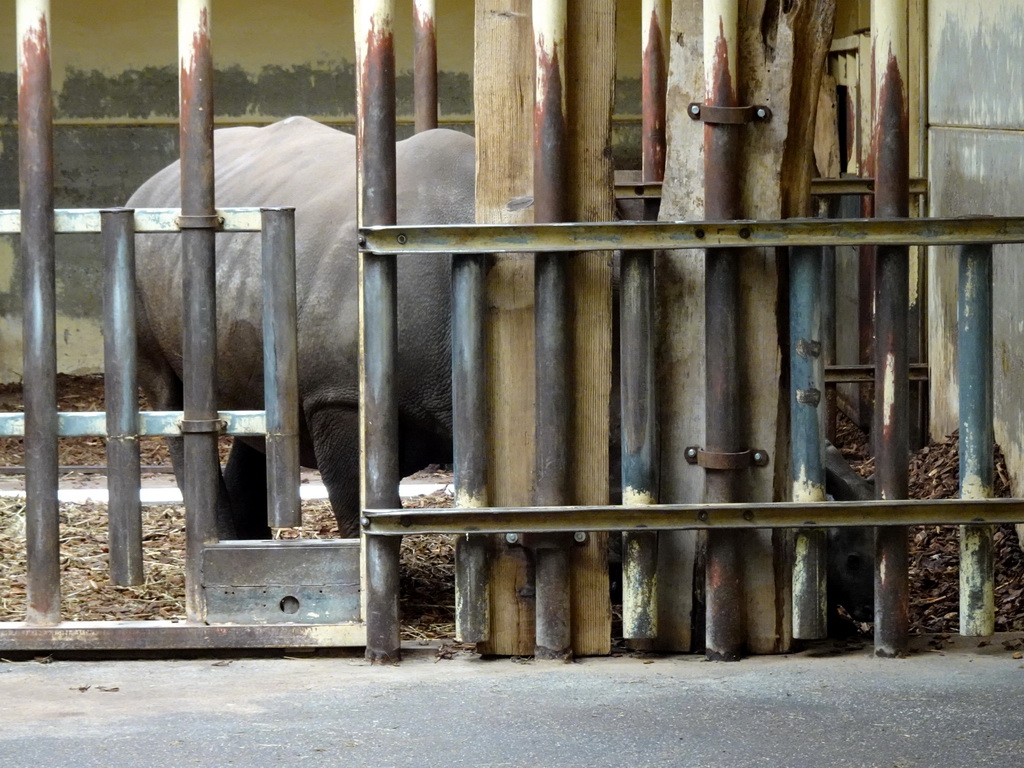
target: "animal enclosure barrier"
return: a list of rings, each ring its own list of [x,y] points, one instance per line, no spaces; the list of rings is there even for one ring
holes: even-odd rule
[[[963,566],[968,582],[961,592],[961,612],[969,626],[991,633],[992,579],[990,524],[1015,522],[1024,516],[1024,500],[991,498],[991,368],[983,359],[991,350],[990,264],[992,244],[1024,241],[1024,218],[992,218],[949,219],[736,221],[570,225],[475,225],[452,227],[366,227],[359,232],[362,249],[378,254],[451,253],[455,255],[543,250],[553,254],[617,248],[627,251],[718,248],[788,247],[796,251],[794,334],[809,347],[820,334],[820,313],[808,308],[817,303],[820,283],[813,279],[813,262],[819,259],[821,246],[865,244],[888,245],[962,245],[961,322],[963,365],[972,369],[963,391],[961,436],[973,448],[964,450],[962,499],[927,502],[883,499],[871,502],[827,502],[823,499],[776,503],[631,504],[599,506],[405,510],[365,509],[361,523],[368,540],[423,533],[444,533],[464,535],[611,531],[736,530],[790,528],[804,534],[836,526],[869,526],[885,529],[925,523],[965,525]],[[824,583],[814,575],[820,566],[815,554],[798,547],[792,572],[802,611],[816,615],[803,619],[800,635],[820,638],[823,627],[817,613],[824,604]],[[794,427],[794,483],[821,474],[821,423],[816,414]],[[813,406],[810,390],[823,391],[824,375],[820,360],[810,361],[818,370],[798,372],[792,380],[791,403],[797,415],[801,406]],[[389,611],[368,607],[368,634],[372,637],[396,630],[371,625]],[[799,279],[811,261],[812,279]],[[640,603],[651,598],[642,592],[631,597]],[[906,634],[893,641],[905,648]],[[632,417],[624,412],[623,424]]]
[[[180,210],[54,210],[51,86],[50,82],[49,4],[43,0],[18,0],[21,211],[0,211],[0,233],[20,233],[25,273],[25,413],[0,415],[0,436],[24,436],[26,447],[27,620],[0,625],[0,650],[61,650],[351,646],[363,644],[357,541],[219,542],[215,520],[219,474],[218,435],[261,436],[267,442],[269,527],[295,527],[300,519],[299,494],[294,209],[213,207],[212,64],[209,52],[209,3],[196,0],[179,2],[182,112],[182,206]],[[60,552],[57,500],[57,441],[60,436],[105,435],[109,440],[111,577],[114,584],[138,584],[143,577],[139,498],[139,436],[183,436],[185,441],[186,559],[186,622],[62,622],[60,610]],[[107,258],[104,310],[107,413],[58,414],[56,407],[54,235],[102,231]],[[185,265],[184,412],[137,412],[134,237],[137,233],[180,234]],[[264,322],[263,342],[265,411],[219,412],[216,407],[216,338],[214,278],[214,246],[216,233],[261,233]]]

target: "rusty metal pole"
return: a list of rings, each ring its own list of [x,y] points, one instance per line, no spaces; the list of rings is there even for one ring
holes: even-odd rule
[[[18,59],[19,178],[21,213],[20,251],[24,270],[23,285],[24,328],[23,333],[23,379],[25,422],[27,581],[27,623],[48,626],[60,622],[59,526],[57,493],[58,477],[58,434],[56,395],[56,316],[53,147],[49,0],[18,0],[16,11]]]
[[[488,507],[487,464],[486,333],[486,299],[485,295],[486,257],[478,254],[454,255],[452,266],[452,391],[455,503],[459,508]],[[455,550],[456,636],[463,643],[477,643],[488,640],[490,627],[490,607],[487,556],[487,535],[467,535],[456,538]]]
[[[958,358],[960,441],[960,496],[964,499],[992,498],[994,481],[993,323],[992,245],[961,246],[959,255]],[[960,634],[966,636],[989,636],[995,631],[993,534],[990,525],[960,526]]]
[[[293,528],[301,525],[299,434],[299,402],[297,344],[297,313],[294,208],[263,208],[261,212],[262,224],[261,246],[262,256],[264,377],[264,392],[266,419],[267,494],[268,526],[272,528]]]
[[[571,319],[568,265],[566,257],[556,254],[537,253],[535,260],[536,448],[535,505],[558,506],[569,504],[569,479],[571,432]],[[567,124],[565,92],[566,0],[533,0],[532,9],[536,64],[534,123],[534,208],[536,223],[561,222],[567,220]],[[567,659],[572,657],[570,618],[569,551],[566,537],[544,538],[533,548],[536,561],[536,657],[550,659]]]
[[[743,451],[739,382],[739,261],[736,255],[723,250],[708,249],[705,263],[706,453],[737,453]],[[742,580],[741,535],[734,531],[709,531],[707,539],[706,574],[707,599],[706,618],[706,656],[713,660],[738,660],[745,651],[744,593]],[[706,104],[720,107],[738,107],[738,0],[704,0],[704,56]],[[740,148],[739,125],[706,122],[704,128],[705,174],[705,217],[710,220],[740,218],[738,163]],[[713,503],[738,501],[740,474],[736,469],[706,469],[706,500]]]
[[[417,133],[438,127],[438,99],[437,89],[438,81],[435,0],[414,0],[414,99],[415,129]]]
[[[904,246],[879,246],[876,251],[875,274],[875,404],[876,494],[883,499],[907,499],[908,487],[909,419],[909,382],[908,327],[909,287],[908,249]],[[872,0],[871,9],[874,68],[874,101],[873,146],[876,179],[875,216],[881,218],[903,218],[909,215],[909,116],[905,76],[908,57],[908,21],[906,0]],[[908,533],[905,527],[876,528],[875,623],[875,654],[882,657],[902,657],[907,651],[909,623]]]
[[[108,514],[108,541],[111,583],[120,586],[138,585],[144,583],[141,509],[139,491],[141,484],[137,371],[135,230],[133,209],[121,208],[101,211],[101,223],[106,261],[104,287],[104,386],[107,416]]]
[[[211,0],[178,0],[180,76],[181,234],[184,270],[184,332],[183,345],[184,411],[181,427],[184,434],[186,530],[186,612],[189,622],[204,623],[206,611],[202,581],[204,547],[217,541],[216,509],[220,476],[218,448],[219,427],[216,397],[217,353],[215,277],[215,225],[213,131],[213,67],[210,36]]]
[[[654,261],[651,251],[623,252],[621,263],[620,315],[621,353],[620,369],[622,406],[622,483],[624,504],[653,504],[658,502],[656,397],[655,376]],[[664,179],[665,157],[665,104],[667,73],[667,2],[663,0],[645,0],[642,4],[643,39],[642,178],[643,182],[660,182]],[[657,635],[657,584],[658,532],[623,532],[623,637],[629,639],[654,639]],[[645,200],[645,219],[657,219],[657,204]]]
[[[360,317],[361,337],[360,372],[361,406],[360,432],[363,452],[362,501],[364,509],[399,507],[398,418],[395,373],[397,350],[397,259],[392,255],[360,254]],[[394,0],[357,0],[355,7],[355,29],[358,84],[357,92],[358,220],[360,226],[394,225],[397,218],[396,188],[394,10]],[[374,662],[396,662],[400,660],[399,585],[399,552],[401,537],[366,536],[366,588],[367,658]]]

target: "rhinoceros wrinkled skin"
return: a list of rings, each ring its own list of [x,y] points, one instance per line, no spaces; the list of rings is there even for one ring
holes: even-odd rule
[[[295,206],[301,464],[320,469],[343,537],[356,534],[359,483],[356,183],[356,150],[354,137],[304,118],[294,117],[262,128],[240,127],[215,131],[216,206]],[[451,461],[450,260],[444,256],[428,255],[400,258],[397,383],[402,473],[412,472],[431,462]],[[258,409],[263,407],[261,255],[259,234],[218,234],[217,243],[218,409]],[[137,239],[139,382],[155,410],[179,410],[182,406],[182,267],[179,235],[139,235]],[[449,129],[424,132],[397,144],[398,223],[462,223],[474,221],[474,140]],[[235,440],[225,471],[218,504],[218,534],[223,538],[266,538],[265,460],[260,439]],[[127,202],[130,207],[179,207],[179,164],[175,162],[147,181]],[[180,485],[182,440],[173,439],[170,446]],[[400,506],[396,487],[393,505]]]

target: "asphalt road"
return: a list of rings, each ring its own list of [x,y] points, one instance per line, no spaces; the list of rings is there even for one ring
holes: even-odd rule
[[[399,667],[371,667],[359,656],[138,661],[31,661],[0,664],[0,766],[331,766],[729,766],[1018,766],[1024,762],[1024,663],[998,642],[983,648],[963,641],[964,650],[922,651],[904,660],[874,659],[866,648],[835,655],[820,651],[713,664],[694,656],[612,657],[567,664],[463,656],[439,661],[432,650],[411,651]]]

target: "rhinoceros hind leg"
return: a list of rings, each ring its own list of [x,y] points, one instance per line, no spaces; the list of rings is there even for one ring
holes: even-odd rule
[[[241,539],[270,539],[270,530],[267,523],[267,494],[266,457],[263,452],[241,440],[235,438],[223,474],[224,484],[229,501],[235,536]]]
[[[358,536],[359,490],[359,433],[357,408],[352,407],[332,406],[317,409],[306,416],[312,438],[316,460],[338,524],[339,536],[349,538]],[[396,486],[395,497],[397,507],[398,491]]]

